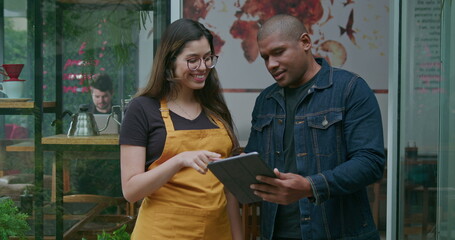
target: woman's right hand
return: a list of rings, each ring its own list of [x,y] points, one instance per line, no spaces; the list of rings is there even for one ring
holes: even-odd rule
[[[217,153],[204,150],[200,150],[198,151],[189,151],[183,152],[179,154],[174,157],[181,165],[183,167],[190,167],[202,174],[205,174],[207,171],[207,164],[212,161],[219,159],[221,155]]]

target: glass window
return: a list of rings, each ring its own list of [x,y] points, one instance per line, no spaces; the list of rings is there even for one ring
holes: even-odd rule
[[[436,222],[438,239],[455,239],[455,232],[453,226],[455,226],[455,175],[452,173],[455,168],[455,148],[455,130],[454,126],[455,118],[455,88],[454,84],[455,76],[455,46],[453,42],[455,38],[455,6],[452,1],[444,1],[442,12],[441,47],[443,50],[441,54],[442,64],[442,78],[441,87],[445,90],[441,93],[440,100],[440,116],[441,122],[439,158],[438,169],[437,214]]]
[[[452,239],[454,235],[453,229],[447,226],[453,226],[453,183],[450,172],[455,168],[449,159],[453,158],[454,134],[452,123],[454,111],[453,106],[453,86],[449,83],[453,82],[453,44],[450,40],[453,36],[453,7],[451,1],[445,1],[445,6],[435,1],[409,1],[403,2],[402,13],[402,27],[405,31],[401,34],[401,56],[402,60],[400,92],[400,138],[399,143],[400,148],[399,173],[399,216],[398,239]]]
[[[57,236],[60,240],[64,235],[69,239],[81,239],[76,232],[68,232],[78,222],[63,220],[63,216],[91,209],[80,205],[70,206],[68,196],[90,194],[101,196],[102,201],[108,201],[102,197],[121,197],[118,136],[119,125],[111,121],[108,129],[101,133],[108,143],[95,142],[90,136],[84,143],[73,143],[66,136],[74,115],[81,110],[80,105],[85,104],[93,111],[98,129],[102,129],[114,108],[117,120],[121,121],[125,102],[133,96],[139,88],[145,86],[151,70],[156,43],[160,40],[161,31],[169,22],[169,10],[167,1],[135,0],[131,1],[93,0],[74,1],[70,0],[44,1],[4,0],[0,2],[0,64],[25,64],[18,78],[24,80],[24,90],[20,98],[0,94],[0,204],[3,199],[11,199],[20,212],[30,214],[26,220],[30,229],[24,233],[29,237]],[[116,213],[117,209],[108,208],[102,213]],[[121,209],[122,214],[129,210],[134,215],[134,205],[129,209]],[[2,83],[11,77],[0,75]]]

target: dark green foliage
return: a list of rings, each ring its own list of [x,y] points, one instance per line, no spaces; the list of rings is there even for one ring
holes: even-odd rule
[[[25,234],[30,228],[26,220],[28,218],[28,214],[20,213],[18,209],[10,198],[0,198],[0,239],[8,239],[8,237],[13,236],[24,238]]]
[[[10,64],[15,63],[26,63],[27,55],[27,51],[24,51],[24,46],[27,46],[27,32],[24,30],[18,30],[14,29],[13,24],[13,19],[5,18],[5,38],[4,45],[5,43],[4,50],[5,48],[4,55],[4,63]],[[24,72],[21,72],[20,78],[24,79]]]
[[[97,235],[97,240],[128,240],[130,239],[130,235],[126,230],[127,225],[123,225],[122,227],[112,233],[112,234],[104,232],[101,234]],[[85,238],[84,238],[81,240],[85,240]]]

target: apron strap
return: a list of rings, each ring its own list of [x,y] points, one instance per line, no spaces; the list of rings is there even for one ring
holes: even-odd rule
[[[165,124],[166,132],[171,132],[175,130],[173,123],[170,117],[169,108],[167,107],[167,103],[165,99],[164,98],[160,100],[160,107],[161,115]]]
[[[209,116],[215,123],[220,129],[225,129],[225,127],[223,123],[217,118],[216,117],[211,115],[212,116]]]

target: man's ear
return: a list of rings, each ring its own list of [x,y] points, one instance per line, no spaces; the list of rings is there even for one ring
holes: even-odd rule
[[[301,35],[299,40],[303,47],[305,51],[307,51],[311,50],[312,45],[311,40],[311,39],[308,33],[302,33],[302,35]]]

